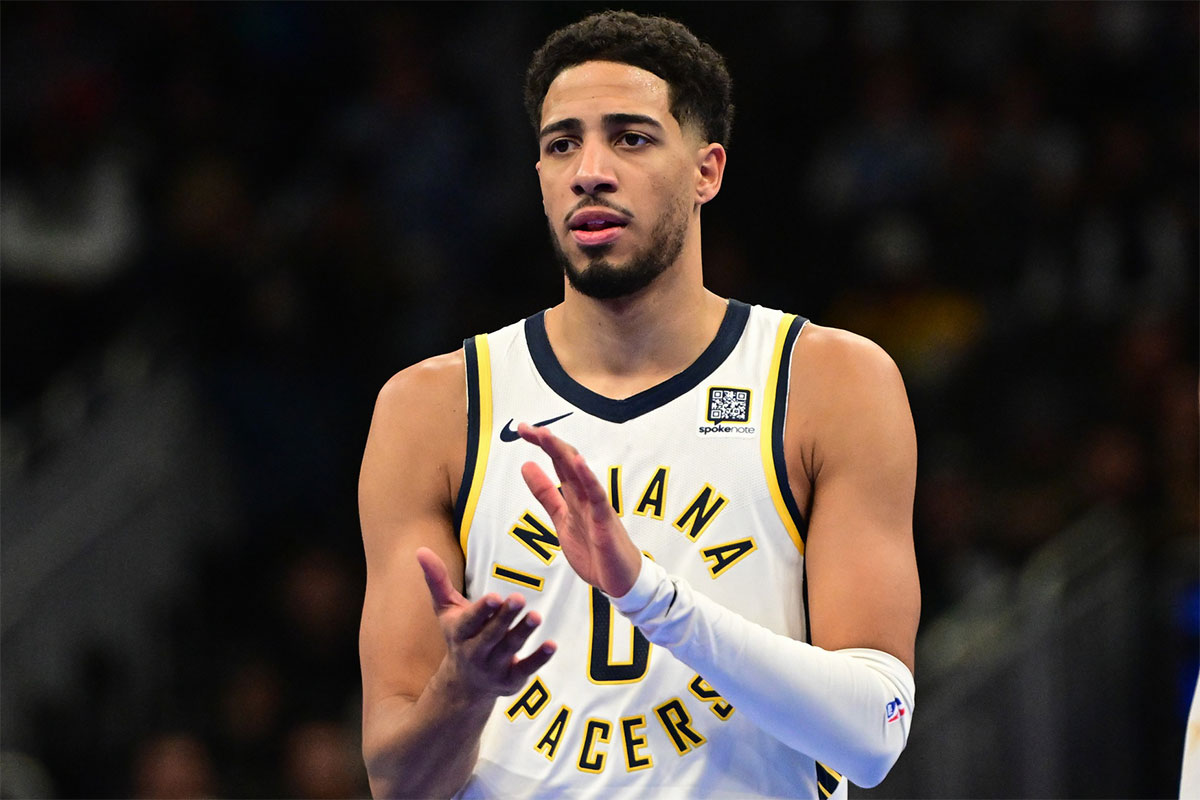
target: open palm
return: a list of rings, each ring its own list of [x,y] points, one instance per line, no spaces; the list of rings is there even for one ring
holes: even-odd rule
[[[560,439],[544,427],[538,428],[523,423],[517,427],[522,438],[538,446],[550,457],[562,487],[561,493],[545,471],[531,461],[522,466],[522,476],[533,494],[552,519],[563,552],[571,566],[583,580],[611,596],[625,595],[636,580],[641,564],[641,555],[613,510],[603,487],[577,450]]]

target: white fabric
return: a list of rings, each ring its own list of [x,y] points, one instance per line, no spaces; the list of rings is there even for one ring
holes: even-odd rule
[[[721,606],[780,635],[807,640],[803,548],[787,531],[779,496],[790,490],[771,469],[771,410],[778,397],[772,366],[791,362],[780,341],[793,319],[779,311],[751,306],[727,353],[717,340],[695,368],[631,399],[604,401],[579,387],[554,384],[547,370],[558,365],[522,322],[485,336],[488,369],[480,374],[477,409],[489,418],[480,431],[481,466],[471,475],[478,502],[463,507],[466,596],[519,593],[544,620],[522,653],[552,639],[559,649],[535,677],[548,698],[530,711],[509,712],[530,687],[499,701],[481,736],[479,763],[462,797],[688,798],[789,797],[824,800],[832,781],[819,785],[817,763],[755,725],[739,708],[722,717],[718,701],[694,688],[699,674],[665,649],[650,645],[647,659],[634,658],[634,626],[578,577],[556,545],[533,539],[537,526],[554,527],[521,478],[521,465],[532,460],[553,476],[553,465],[537,447],[507,434],[521,421],[541,422],[580,451],[617,502],[622,520],[638,548]],[[721,389],[746,390],[745,417],[713,424],[711,394]],[[627,680],[597,680],[592,665],[639,663]],[[597,406],[636,407],[623,422],[608,419]],[[702,526],[688,512],[704,496],[710,515]],[[595,737],[587,750],[589,724],[610,726],[608,741]],[[669,723],[679,717],[698,738],[680,739]],[[598,773],[579,766],[588,753],[605,761]],[[646,741],[632,748],[625,725],[635,718],[645,719],[628,733]],[[505,578],[516,573],[539,583],[530,586]],[[846,798],[848,781],[839,782],[834,799]],[[647,766],[629,763],[630,748]],[[557,746],[540,748],[556,731]]]
[[[624,596],[611,598],[611,604],[637,626],[651,643],[664,647],[684,663],[703,674],[712,687],[755,724],[790,747],[821,762],[836,765],[840,772],[860,787],[872,787],[882,781],[906,745],[916,692],[912,675],[903,662],[884,652],[865,648],[828,651],[767,630],[695,592],[684,580],[672,579],[662,567],[643,555],[641,572],[632,588]]]
[[[1198,679],[1194,692],[1187,723],[1183,756],[1181,768],[1180,797],[1185,800],[1200,800],[1200,679]]]

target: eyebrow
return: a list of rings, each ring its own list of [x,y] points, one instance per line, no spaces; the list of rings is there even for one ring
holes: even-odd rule
[[[604,127],[610,128],[628,125],[642,125],[652,127],[658,130],[663,130],[662,124],[654,118],[643,114],[625,113],[611,113],[603,115],[602,120]],[[563,132],[572,133],[577,133],[583,129],[582,121],[577,118],[567,118],[547,125],[540,130],[538,136],[539,140],[550,134]]]

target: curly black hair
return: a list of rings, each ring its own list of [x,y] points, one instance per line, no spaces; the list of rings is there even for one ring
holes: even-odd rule
[[[525,86],[525,106],[535,132],[539,129],[542,105],[549,86],[564,69],[584,62],[600,60],[628,64],[654,73],[668,83],[671,113],[681,125],[695,124],[708,142],[718,142],[728,146],[733,118],[732,82],[722,56],[679,22],[659,16],[642,16],[632,12],[611,10],[592,15],[554,32],[534,54],[526,73]]]

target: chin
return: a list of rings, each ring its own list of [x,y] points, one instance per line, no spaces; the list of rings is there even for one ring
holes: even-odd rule
[[[607,257],[614,248],[614,243],[607,243],[598,245],[586,245],[574,244],[575,248],[587,259],[579,266],[582,268],[595,261],[602,258],[608,261]]]

